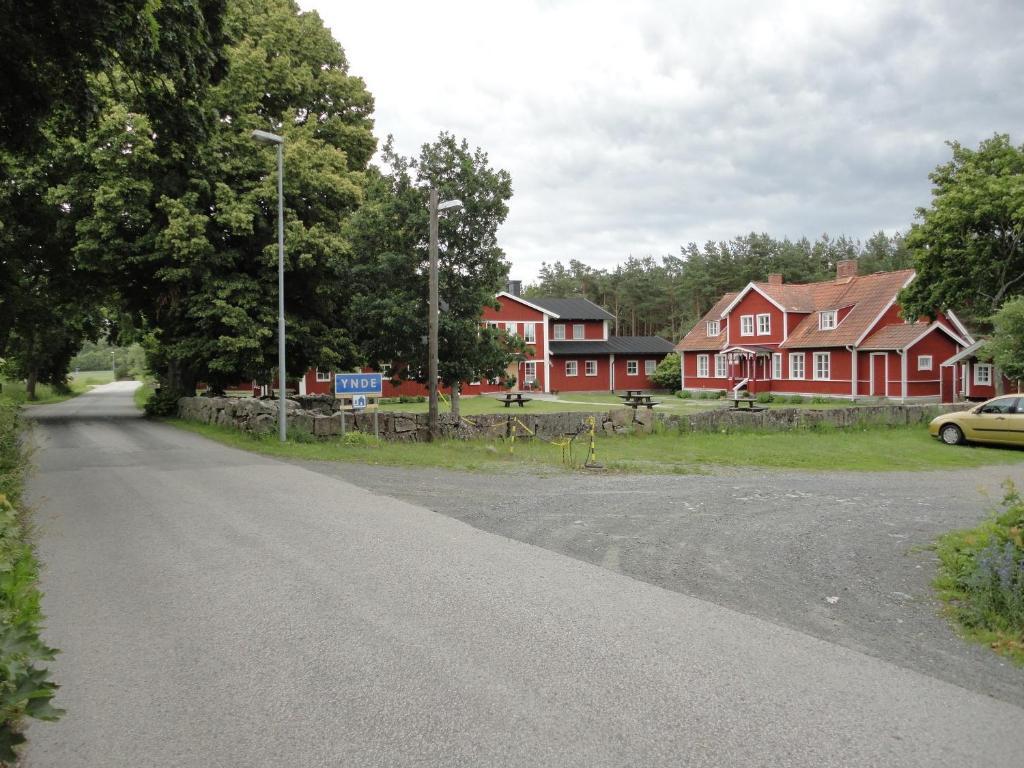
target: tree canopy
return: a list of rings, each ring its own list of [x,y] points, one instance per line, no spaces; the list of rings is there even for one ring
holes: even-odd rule
[[[930,175],[933,185],[931,206],[917,210],[918,220],[907,235],[907,244],[913,253],[917,279],[902,293],[901,302],[908,316],[931,314],[947,308],[955,308],[967,318],[984,327],[1006,299],[1024,291],[1024,147],[1014,147],[1006,134],[998,134],[981,143],[976,151],[951,141],[952,159],[936,168]]]
[[[1024,297],[1019,297],[1006,302],[993,317],[993,333],[991,338],[985,345],[985,352],[990,355],[997,369],[1011,379],[1024,380]]]

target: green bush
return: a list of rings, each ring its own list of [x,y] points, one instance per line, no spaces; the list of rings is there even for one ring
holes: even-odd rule
[[[378,446],[379,442],[374,436],[358,431],[353,430],[346,433],[341,441],[344,445],[351,446]]]
[[[171,391],[167,386],[156,389],[144,405],[145,414],[150,417],[171,417],[177,415],[177,401],[183,394]]]
[[[58,686],[50,680],[48,670],[37,664],[54,659],[56,651],[42,643],[39,634],[42,618],[38,585],[38,566],[24,525],[16,505],[19,501],[26,464],[25,452],[20,440],[20,427],[16,407],[0,404],[0,762],[12,763],[18,759],[14,748],[26,740],[21,732],[24,718],[55,721],[64,713],[50,704]]]
[[[814,404],[826,404],[830,402],[830,399],[826,397],[818,395],[812,396],[811,403]]]
[[[422,403],[427,401],[427,397],[421,395],[413,396],[409,396],[403,395],[398,398],[398,403]]]
[[[681,385],[680,355],[674,352],[668,354],[658,365],[650,378],[653,385],[658,388],[673,391],[680,389]]]
[[[803,396],[799,395],[793,395],[788,398],[788,402],[792,404],[800,404],[804,402]]]
[[[969,636],[1012,656],[1019,663],[1024,664],[1024,499],[1011,481],[1007,481],[1001,507],[979,526],[973,529],[948,533],[939,539],[937,549],[940,565],[936,586],[948,604],[950,614],[966,631]]]
[[[756,399],[757,403],[769,403],[773,402],[775,398],[773,394],[769,392],[762,392],[757,394]]]
[[[681,390],[676,393],[676,397],[683,399],[688,399],[692,398],[692,393],[687,390]]]

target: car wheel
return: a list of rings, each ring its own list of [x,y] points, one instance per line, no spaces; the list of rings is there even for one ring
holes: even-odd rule
[[[960,427],[954,424],[945,424],[940,430],[939,434],[941,441],[948,445],[957,445],[964,442],[964,434]]]

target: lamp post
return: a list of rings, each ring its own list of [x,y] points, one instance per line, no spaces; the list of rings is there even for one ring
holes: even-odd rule
[[[116,382],[116,360],[115,351],[111,350],[112,360],[112,382]]]
[[[287,441],[286,402],[285,321],[284,314],[284,226],[283,203],[283,150],[284,138],[279,135],[255,129],[250,136],[259,143],[275,145],[277,150],[278,222],[278,287],[279,291],[278,312],[278,359],[279,397],[279,438],[282,443]]]
[[[462,201],[455,199],[438,203],[438,190],[431,187],[429,199],[430,222],[429,226],[428,333],[428,390],[429,394],[428,417],[428,426],[431,439],[438,437],[438,260],[438,215],[439,211],[462,207]]]

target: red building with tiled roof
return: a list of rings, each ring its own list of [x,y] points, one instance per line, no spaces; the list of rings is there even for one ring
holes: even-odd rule
[[[681,356],[682,388],[689,390],[725,390],[842,397],[883,397],[900,399],[937,398],[942,394],[941,364],[975,342],[952,312],[940,313],[935,321],[904,321],[897,303],[898,293],[915,278],[913,269],[858,276],[856,259],[838,262],[836,279],[812,284],[785,284],[780,275],[770,275],[768,282],[752,282],[738,292],[724,295],[675,348]]]
[[[619,389],[654,389],[650,378],[657,366],[673,349],[672,342],[657,336],[612,336],[609,325],[616,317],[599,306],[584,298],[524,298],[518,295],[518,284],[513,283],[510,290],[497,294],[498,308],[485,307],[481,321],[522,337],[529,351],[525,359],[510,366],[508,381],[514,376],[517,388],[551,392],[604,392]],[[329,394],[333,392],[333,373],[311,369],[299,382],[300,394]],[[427,395],[427,386],[415,381],[392,381],[385,379],[382,393],[386,397],[405,395]],[[486,394],[506,390],[502,381],[481,381],[463,382],[462,395]]]

